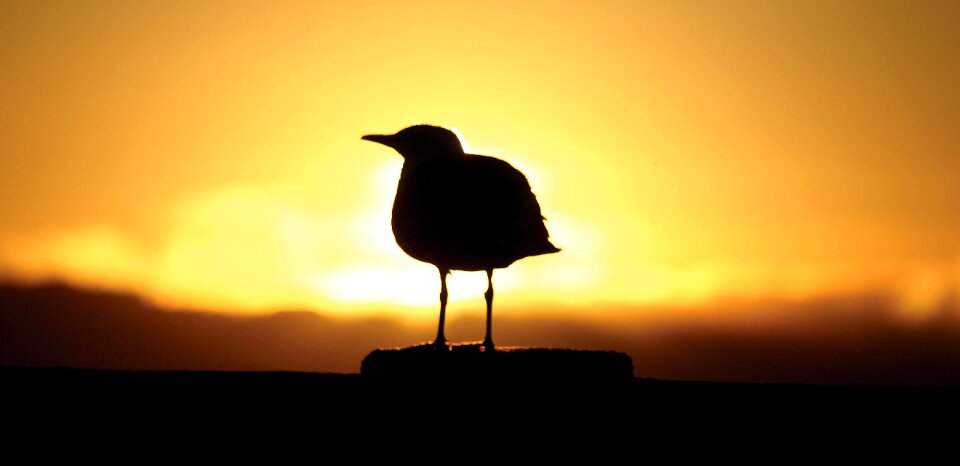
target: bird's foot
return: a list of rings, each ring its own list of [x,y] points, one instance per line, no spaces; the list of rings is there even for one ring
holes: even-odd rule
[[[492,352],[496,351],[495,346],[492,341],[493,340],[485,340],[482,344],[482,350],[485,352]]]
[[[435,350],[442,351],[450,351],[450,346],[447,340],[438,338],[438,339],[434,341],[431,345]]]

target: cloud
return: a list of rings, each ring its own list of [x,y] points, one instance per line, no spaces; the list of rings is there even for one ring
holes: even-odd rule
[[[905,316],[916,319],[926,319],[944,303],[957,296],[958,289],[954,279],[951,267],[937,266],[930,266],[916,269],[905,275],[898,288],[898,307]]]
[[[150,258],[134,240],[112,226],[99,224],[77,227],[59,231],[28,235],[9,233],[0,236],[0,264],[9,269],[6,273],[20,280],[37,281],[53,279],[66,279],[80,285],[143,290],[144,278],[150,274]]]
[[[87,286],[134,290],[165,305],[199,308],[225,308],[237,312],[263,312],[282,307],[324,308],[366,315],[386,309],[426,318],[434,313],[439,285],[434,267],[409,258],[397,247],[390,226],[390,204],[397,166],[387,164],[371,173],[359,192],[377,191],[365,208],[357,210],[355,204],[336,200],[336,190],[326,186],[315,189],[308,183],[226,187],[209,190],[184,200],[163,223],[167,226],[151,250],[117,224],[89,224],[42,232],[13,231],[0,234],[0,273],[7,278],[32,281],[56,279]],[[551,216],[548,225],[562,253],[522,260],[495,275],[499,305],[531,306],[549,302],[586,305],[597,301],[696,306],[723,296],[746,298],[774,297],[804,299],[833,294],[879,291],[897,296],[897,310],[919,321],[935,315],[941,303],[956,296],[960,287],[960,259],[940,261],[891,260],[879,266],[836,259],[777,263],[705,257],[692,261],[660,261],[617,249],[619,234],[560,214]],[[456,273],[450,280],[451,303],[481,303],[486,283],[482,273]],[[640,237],[642,251],[657,246]]]

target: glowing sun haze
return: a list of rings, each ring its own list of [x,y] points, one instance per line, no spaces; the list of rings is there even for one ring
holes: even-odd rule
[[[921,313],[960,288],[960,96],[960,2],[618,2],[211,2],[7,2],[0,4],[0,275],[10,280],[64,279],[77,284],[130,289],[167,304],[253,311],[295,306],[350,312],[395,309],[434,317],[438,287],[434,267],[409,259],[395,244],[390,228],[390,210],[402,159],[387,148],[359,140],[362,134],[390,133],[419,122],[456,127],[473,152],[504,158],[528,175],[560,254],[525,259],[498,273],[498,301],[517,307],[598,303],[686,303],[722,297],[807,296],[879,290],[895,293],[909,312]],[[450,299],[482,305],[483,274],[453,273]]]

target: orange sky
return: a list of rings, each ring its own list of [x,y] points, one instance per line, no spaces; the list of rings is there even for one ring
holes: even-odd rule
[[[0,8],[0,276],[21,280],[60,278],[79,284],[134,290],[166,304],[258,311],[293,305],[357,313],[389,307],[433,318],[438,284],[432,267],[407,258],[393,242],[388,217],[402,158],[359,137],[364,134],[393,132],[418,121],[458,128],[473,152],[503,157],[528,174],[561,254],[526,259],[497,274],[498,302],[520,307],[548,303],[689,303],[720,297],[800,297],[881,289],[895,293],[905,312],[920,315],[960,288],[960,94],[960,5],[956,2],[396,2],[7,2]],[[451,300],[482,307],[483,275],[459,273],[451,280]]]

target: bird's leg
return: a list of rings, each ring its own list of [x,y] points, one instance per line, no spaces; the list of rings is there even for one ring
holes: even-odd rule
[[[449,270],[443,268],[439,268],[439,272],[441,281],[440,302],[440,312],[437,337],[433,345],[439,348],[447,348],[447,341],[444,334],[445,316],[448,294],[446,280]]]
[[[493,270],[491,269],[486,270],[488,281],[488,287],[484,295],[486,302],[486,335],[483,342],[484,351],[494,351],[495,347],[492,338],[492,303],[494,294],[492,282],[492,276]]]

